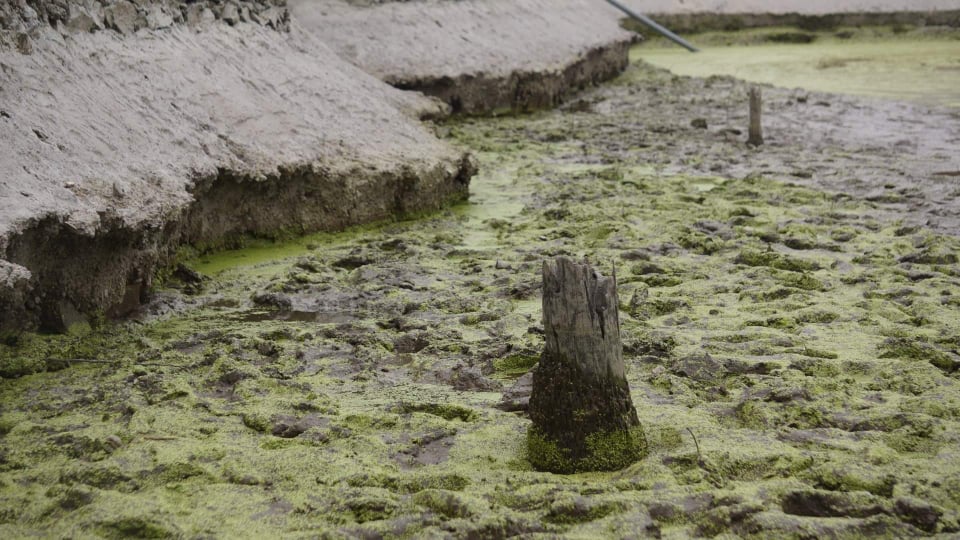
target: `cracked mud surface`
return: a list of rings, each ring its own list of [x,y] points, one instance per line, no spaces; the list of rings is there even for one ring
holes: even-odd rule
[[[960,316],[960,270],[954,198],[940,196],[952,187],[928,172],[956,165],[936,150],[941,135],[958,129],[948,110],[927,110],[906,128],[897,117],[915,106],[768,88],[768,145],[748,150],[742,142],[744,84],[729,78],[688,79],[637,64],[618,80],[557,111],[519,117],[463,120],[437,126],[439,134],[475,152],[481,166],[469,204],[428,217],[211,256],[189,264],[207,278],[183,270],[136,320],[63,336],[29,336],[0,346],[4,379],[0,392],[0,535],[203,536],[438,537],[581,536],[901,537],[960,532]],[[607,272],[616,264],[628,377],[651,455],[621,472],[562,476],[532,471],[523,450],[527,418],[495,408],[503,391],[535,363],[543,344],[538,292],[542,259],[561,254],[587,258]],[[905,128],[917,150],[907,156],[896,142]]]

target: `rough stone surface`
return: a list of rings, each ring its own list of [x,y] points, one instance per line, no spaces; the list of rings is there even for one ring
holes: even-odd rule
[[[0,282],[0,330],[37,327],[64,328],[79,313],[117,315],[136,305],[150,285],[155,266],[167,263],[178,246],[217,247],[240,235],[271,235],[331,229],[433,208],[465,196],[473,167],[462,153],[439,141],[411,116],[434,107],[419,97],[394,90],[343,61],[311,37],[296,30],[282,33],[264,25],[216,23],[200,32],[167,21],[155,11],[154,30],[144,28],[129,36],[111,32],[63,34],[39,23],[33,31],[31,55],[13,46],[0,46],[0,168],[0,259],[30,271],[29,294],[23,302],[23,279],[16,279],[16,288]],[[33,2],[34,8],[18,3],[19,17],[39,13],[41,21],[60,21],[59,3]],[[154,7],[187,4],[138,2],[136,6]],[[113,4],[113,25],[123,24]]]
[[[23,32],[34,33],[48,26],[67,34],[92,32],[108,29],[124,34],[132,33],[142,28],[158,29],[189,21],[190,13],[210,13],[205,22],[222,20],[230,24],[238,22],[240,13],[245,12],[249,14],[248,20],[280,30],[289,30],[289,14],[286,8],[286,0],[42,0],[13,0],[0,4],[0,35]]]
[[[320,37],[342,56],[365,70],[398,87],[418,90],[446,101],[456,112],[482,113],[500,109],[534,109],[556,105],[572,90],[613,77],[626,68],[628,47],[634,36],[620,28],[616,10],[602,2],[582,0],[479,0],[376,3],[365,7],[342,1],[295,0],[290,4],[293,15],[308,31]]]

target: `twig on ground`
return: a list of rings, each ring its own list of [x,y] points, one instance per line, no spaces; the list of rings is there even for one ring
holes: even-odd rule
[[[698,463],[702,463],[702,456],[700,447],[697,439],[694,433],[691,428],[687,427],[686,429],[691,436],[695,444],[698,458]]]

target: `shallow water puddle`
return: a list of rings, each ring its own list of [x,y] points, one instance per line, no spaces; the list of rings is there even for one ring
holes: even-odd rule
[[[782,87],[906,100],[932,105],[960,106],[960,40],[914,41],[848,42],[835,40],[805,44],[784,44],[705,46],[698,55],[676,48],[641,46],[632,49],[631,60],[642,60],[680,75],[700,77],[727,75],[750,81],[771,84]]]
[[[464,246],[473,249],[491,249],[499,246],[496,220],[508,220],[517,216],[522,212],[525,204],[522,190],[516,186],[516,167],[482,167],[479,173],[471,181],[471,192],[469,202],[457,208],[468,220],[464,228]]]

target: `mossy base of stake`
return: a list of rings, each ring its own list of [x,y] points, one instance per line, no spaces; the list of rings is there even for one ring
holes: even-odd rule
[[[542,362],[534,376],[534,392],[530,403],[531,417],[534,421],[527,434],[528,459],[535,469],[562,474],[589,471],[609,471],[622,469],[646,456],[646,440],[630,396],[626,380],[602,383],[564,362]]]
[[[620,469],[642,458],[646,453],[646,441],[630,396],[622,356],[615,278],[601,276],[588,265],[576,263],[563,256],[544,263],[543,308],[546,346],[534,377],[529,411],[533,424],[528,431],[528,458],[535,469],[558,473]]]

